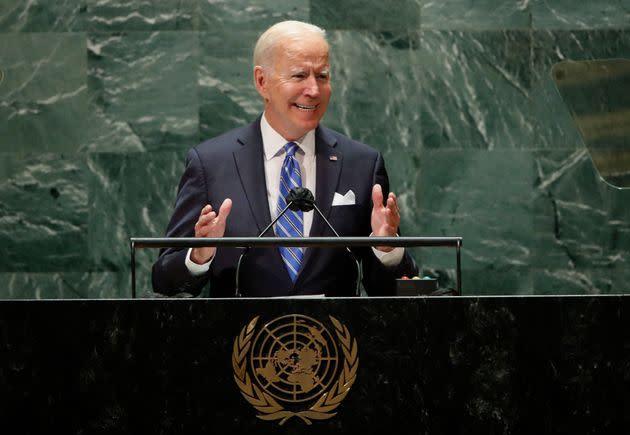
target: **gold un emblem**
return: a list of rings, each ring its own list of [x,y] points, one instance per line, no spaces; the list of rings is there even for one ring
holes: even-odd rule
[[[312,421],[328,419],[336,415],[336,409],[344,399],[355,381],[359,362],[357,342],[351,336],[346,326],[333,317],[328,316],[334,329],[334,335],[318,320],[299,314],[291,314],[271,320],[257,330],[258,316],[251,320],[242,330],[234,342],[232,361],[235,380],[243,396],[258,412],[257,418],[270,421],[279,420],[280,426],[294,416],[310,425]]]

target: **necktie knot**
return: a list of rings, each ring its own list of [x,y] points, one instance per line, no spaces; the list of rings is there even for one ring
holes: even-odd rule
[[[298,148],[298,146],[296,143],[292,142],[288,142],[284,147],[287,156],[292,157],[294,156]]]

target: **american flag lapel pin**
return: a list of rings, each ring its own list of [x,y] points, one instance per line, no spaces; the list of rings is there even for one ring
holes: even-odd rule
[[[329,158],[330,161],[337,161],[338,159],[336,155],[330,155]]]

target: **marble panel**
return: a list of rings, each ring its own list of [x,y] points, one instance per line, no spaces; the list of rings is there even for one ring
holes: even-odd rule
[[[580,149],[584,147],[584,143],[553,81],[551,74],[551,67],[558,62],[568,60],[583,60],[603,58],[630,58],[630,31],[605,30],[571,31],[558,30],[560,31],[536,31],[532,33],[533,43],[532,57],[533,63],[532,86],[532,106],[534,122],[535,140],[535,148],[541,149],[545,148],[554,149],[564,148],[569,149]]]
[[[80,33],[72,34],[22,33],[7,33],[0,36],[0,67],[4,76],[0,84],[0,152],[66,152],[76,150],[83,139],[87,108],[86,62],[85,55],[85,35]]]
[[[618,380],[619,380],[618,385],[623,391],[630,391],[630,332],[629,328],[621,328],[622,342],[623,343],[620,347],[621,355],[621,359],[617,365],[619,373]],[[627,325],[630,320],[630,297],[623,297],[619,303],[619,308],[621,312],[621,324]],[[623,428],[627,431],[630,427],[630,399],[626,398],[622,402]]]
[[[58,154],[21,155],[14,153],[2,153],[1,158],[11,167],[11,171],[5,171],[0,181],[0,259],[0,272],[49,272],[76,270],[86,266],[87,248],[87,192],[85,180],[86,170],[84,158]]]
[[[555,411],[559,413],[571,412],[585,416],[583,423],[584,427],[596,427],[598,433],[617,433],[622,423],[622,405],[628,394],[621,383],[622,377],[621,368],[623,364],[624,327],[620,327],[623,314],[621,302],[623,298],[611,297],[599,298],[568,299],[562,306],[560,321],[562,334],[558,342],[558,356],[552,360],[557,377],[563,381],[562,385],[550,392],[556,404]],[[592,399],[585,401],[579,398],[588,393]],[[603,403],[608,403],[603,407],[597,406]]]
[[[126,273],[129,278],[130,250],[129,237],[163,237],[174,205],[179,178],[183,172],[185,152],[163,152],[161,153],[133,153],[119,154],[99,153],[90,155],[88,159],[89,177],[89,213],[88,226],[89,256],[95,270]],[[138,274],[139,294],[144,293],[150,280],[150,269],[153,262],[157,257],[157,250],[143,249],[136,252],[136,260]]]
[[[463,236],[462,259],[464,294],[491,294],[530,293],[532,284],[529,269],[531,262],[531,240],[532,218],[531,197],[532,175],[532,154],[525,151],[423,150],[416,201],[419,206],[417,221],[408,223],[411,234],[427,236]],[[424,248],[418,257],[427,273],[439,276],[442,285],[454,286],[455,251],[444,248]]]
[[[88,0],[3,0],[0,4],[0,32],[77,32],[85,29],[85,20]]]
[[[421,23],[422,29],[461,30],[492,30],[525,29],[530,27],[530,1],[516,0],[473,0],[422,0]]]
[[[125,297],[128,285],[128,236],[133,235],[162,235],[172,207],[186,149],[202,140],[253,120],[263,108],[251,80],[251,55],[257,35],[272,23],[286,19],[310,20],[328,29],[332,48],[333,96],[325,124],[384,152],[392,188],[399,195],[403,235],[464,235],[464,292],[480,294],[630,293],[630,229],[626,194],[601,183],[550,77],[550,67],[559,60],[630,57],[630,13],[625,0],[474,0],[367,2],[205,0],[128,1],[112,0],[1,0],[0,11],[0,68],[5,76],[0,85],[0,273],[11,286],[7,297]],[[416,256],[443,285],[454,285],[454,251],[423,249]],[[140,295],[149,294],[150,266],[157,252],[146,250],[138,253]],[[104,155],[72,156],[78,150]],[[519,149],[541,150],[533,158]]]
[[[5,284],[0,291],[0,299],[96,299],[129,298],[131,294],[130,276],[127,270],[123,273],[105,272],[70,271],[66,272],[32,273],[12,273],[8,272],[0,273],[0,280]],[[138,276],[138,288],[150,288],[150,275],[145,273]],[[138,292],[139,298],[145,294]]]
[[[381,31],[415,31],[419,29],[421,5],[419,0],[391,0],[387,2],[376,1],[348,0],[341,2],[332,2],[324,0],[311,0],[311,20],[315,24],[329,30],[358,30]]]
[[[354,139],[372,146],[383,153],[390,178],[390,189],[396,192],[399,198],[403,221],[414,218],[412,211],[416,209],[415,195],[417,171],[420,164],[420,128],[418,108],[420,75],[421,71],[415,65],[419,44],[417,34],[404,32],[397,34],[348,31],[334,31],[329,34],[331,49],[331,69],[332,95],[330,105],[323,121],[325,125]]]
[[[286,20],[295,20],[309,22],[309,0],[200,0],[200,30],[217,31],[228,36],[234,32],[249,31],[261,32],[275,23]]]
[[[532,278],[534,294],[549,295],[584,295],[607,294],[630,294],[630,274],[626,264],[616,264],[607,268],[555,268],[532,267]]]
[[[533,123],[531,117],[531,64],[530,60],[531,38],[528,31],[493,31],[473,32],[423,31],[420,65],[422,78],[420,104],[423,145],[429,148],[524,149],[531,148],[533,143]]]
[[[230,129],[252,122],[263,110],[263,105],[260,97],[255,88],[253,80],[253,49],[258,36],[258,32],[249,30],[240,30],[232,33],[212,32],[200,32],[200,62],[198,74],[199,108],[200,134],[202,140],[219,135]]]
[[[90,109],[89,130],[82,150],[94,152],[116,152],[157,151],[182,149],[198,142],[198,100],[197,93],[198,35],[194,32],[135,32],[115,34],[94,33],[88,36],[88,89]]]
[[[158,1],[140,0],[84,0],[87,4],[86,29],[93,32],[106,31],[122,31],[185,30],[196,30],[198,26],[199,0],[162,0]]]
[[[448,366],[452,371],[454,380],[453,396],[462,401],[462,417],[471,422],[478,428],[502,428],[506,432],[511,432],[519,423],[519,392],[513,387],[520,375],[516,350],[519,343],[517,318],[513,306],[509,306],[490,300],[480,301],[478,300],[461,309],[456,301],[449,301],[449,307],[456,307],[456,313],[464,317],[456,323],[456,332],[448,338],[449,353]],[[457,328],[466,324],[467,331]],[[429,326],[435,325],[440,321],[436,319]]]
[[[630,28],[630,9],[626,0],[532,0],[527,2],[531,13],[532,25],[534,29],[566,29],[570,30],[585,29],[618,28]]]
[[[572,151],[539,151],[534,154],[535,166],[534,199],[533,206],[534,214],[533,251],[532,266],[537,269],[537,291],[548,293],[556,292],[581,294],[616,293],[630,292],[628,258],[630,246],[630,212],[627,207],[630,200],[630,191],[616,189],[605,183],[599,176],[585,149]]]
[[[487,264],[477,269],[473,269],[463,266],[461,287],[463,295],[526,295],[536,294],[535,287],[536,282],[532,268],[528,265],[505,265]],[[450,280],[443,287],[455,288],[455,282],[454,277],[449,276]]]

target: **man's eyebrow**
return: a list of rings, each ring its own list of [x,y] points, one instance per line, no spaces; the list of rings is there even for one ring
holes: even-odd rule
[[[318,71],[318,69],[316,68],[294,67],[289,70],[289,74],[293,75],[296,74],[302,74],[306,72],[308,70],[313,70],[317,74],[324,74],[329,75],[330,73],[330,67],[328,66]]]

